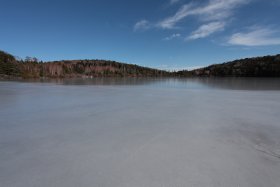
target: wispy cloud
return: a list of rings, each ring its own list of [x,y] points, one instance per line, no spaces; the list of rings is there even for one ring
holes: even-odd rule
[[[251,0],[208,0],[210,1],[206,4],[202,5],[191,3],[183,5],[173,16],[165,18],[156,25],[159,27],[165,29],[171,29],[176,28],[176,24],[184,19],[189,16],[198,16],[204,21],[212,21],[225,20],[229,18],[233,13],[233,10],[238,7],[242,5],[246,4]]]
[[[254,27],[249,30],[250,31],[236,33],[231,36],[228,41],[228,44],[233,45],[238,45],[251,47],[254,46],[261,46],[276,45],[280,45],[280,32],[269,28]]]
[[[177,38],[181,37],[181,34],[177,33],[173,34],[163,39],[166,41],[167,41]]]
[[[134,26],[134,31],[136,31],[143,30],[141,31],[149,29],[151,26],[150,22],[146,20],[141,20],[137,22]]]
[[[205,24],[199,27],[198,29],[191,33],[192,34],[185,39],[187,40],[193,40],[197,39],[204,38],[216,32],[224,30],[225,24],[224,22],[210,22],[212,23]]]
[[[179,2],[181,0],[170,0],[170,4],[174,4]]]
[[[188,4],[184,5],[178,10],[174,16],[170,17],[167,18],[161,21],[156,25],[159,27],[165,29],[171,29],[175,28],[175,25],[180,21],[189,15],[189,11],[190,11],[192,6],[194,5],[191,4]]]
[[[233,19],[237,9],[238,8],[249,3],[254,0],[207,0],[202,3],[202,1],[193,1],[189,3],[182,5],[174,15],[165,18],[157,22],[151,23],[146,20],[142,20],[136,23],[133,30],[147,30],[151,28],[169,29],[168,30],[181,28],[185,29],[179,24],[189,17],[194,17],[201,25],[195,30],[190,33],[185,39],[186,41],[199,39],[201,38],[205,38],[217,32],[223,31],[230,24]],[[234,43],[240,36],[240,35],[245,33],[236,33],[237,35],[233,36],[232,43]],[[180,36],[171,35],[163,40],[171,40],[175,38],[182,37]],[[169,0],[171,4],[181,0]]]

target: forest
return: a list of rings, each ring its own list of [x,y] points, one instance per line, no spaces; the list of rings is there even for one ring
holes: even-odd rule
[[[280,77],[280,55],[268,56],[242,59],[224,63],[211,65],[207,67],[202,68],[189,71],[185,70],[173,72],[145,67],[132,64],[122,63],[114,61],[102,60],[66,60],[47,62],[39,61],[37,58],[27,57],[24,60],[15,58],[14,56],[4,51],[0,51],[0,77],[5,78],[54,78],[93,77]]]

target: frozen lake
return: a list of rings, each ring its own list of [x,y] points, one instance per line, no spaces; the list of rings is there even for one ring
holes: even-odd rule
[[[280,187],[280,79],[231,79],[92,79],[60,80],[49,82],[26,82],[6,81],[0,82],[0,187],[7,187]]]

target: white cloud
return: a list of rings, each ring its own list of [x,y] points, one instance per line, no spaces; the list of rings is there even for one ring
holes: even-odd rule
[[[212,21],[225,20],[229,18],[233,13],[233,10],[239,6],[240,6],[249,2],[251,0],[209,0],[208,4],[203,5],[199,5],[191,3],[183,5],[173,16],[166,18],[158,23],[157,26],[164,29],[169,29],[176,28],[176,24],[181,21],[185,18],[189,16],[198,16],[203,19],[201,20],[208,21]]]
[[[189,40],[192,40],[202,38],[204,38],[216,32],[224,30],[225,24],[224,22],[210,22],[212,23],[205,24],[201,26],[196,30],[193,32],[192,32],[190,36],[185,39]]]
[[[142,20],[136,23],[134,27],[134,31],[141,30],[145,30],[157,27],[163,29],[174,29],[178,28],[179,23],[185,19],[192,16],[198,19],[201,23],[198,29],[191,32],[189,36],[186,37],[186,40],[193,40],[207,37],[214,33],[224,30],[226,25],[228,25],[232,19],[237,8],[241,7],[243,5],[247,4],[254,0],[208,0],[204,3],[201,1],[193,1],[190,3],[182,5],[176,13],[172,16],[166,18],[156,23],[151,23],[146,20]],[[175,38],[182,37],[180,36],[171,35],[163,40],[171,40]],[[232,39],[232,43],[236,41],[240,36],[236,35],[231,37],[237,38],[237,39]],[[170,0],[171,5],[181,0]],[[245,34],[243,33],[236,33],[239,34]]]
[[[150,22],[146,20],[141,20],[137,22],[134,26],[134,31],[142,30],[146,30],[150,28],[151,26]]]
[[[165,38],[163,39],[167,41],[168,41],[173,39],[181,37],[181,34],[177,33],[176,34],[172,34],[172,35]]]
[[[241,32],[233,34],[228,41],[228,44],[232,45],[251,46],[261,46],[276,45],[280,45],[280,36],[279,38],[280,32],[278,31],[277,31],[267,28],[251,28],[250,31],[246,32]]]
[[[176,23],[177,23],[187,16],[189,15],[188,11],[191,10],[192,4],[186,4],[188,5],[183,5],[177,12],[174,16],[170,17],[167,18],[161,21],[156,25],[159,27],[165,29],[171,29],[175,27]]]

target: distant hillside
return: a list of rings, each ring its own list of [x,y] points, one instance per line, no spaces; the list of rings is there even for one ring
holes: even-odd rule
[[[24,60],[17,60],[14,56],[0,50],[0,77],[9,78],[19,77],[20,78],[38,78],[42,77],[53,78],[87,77],[230,77],[280,77],[280,55],[252,58],[248,58],[225,63],[212,65],[207,67],[189,71],[185,70],[176,72],[171,72],[149,68],[136,65],[121,63],[113,61],[99,60],[68,60],[49,62],[40,62],[35,58],[31,58],[29,57]]]
[[[82,77],[157,77],[168,76],[172,75],[169,72],[130,64],[121,63],[113,61],[99,60],[71,60],[48,62],[40,62],[35,58],[28,58],[25,60],[17,60],[11,55],[0,50],[0,75],[8,77],[36,78],[44,77],[53,78],[59,78]]]
[[[220,64],[211,65],[207,67],[190,71],[182,71],[176,72],[177,76],[202,76],[207,77],[211,76],[222,77],[229,77],[227,76],[236,77],[280,77],[280,55],[277,55],[273,56],[268,56],[252,58],[248,58]]]

